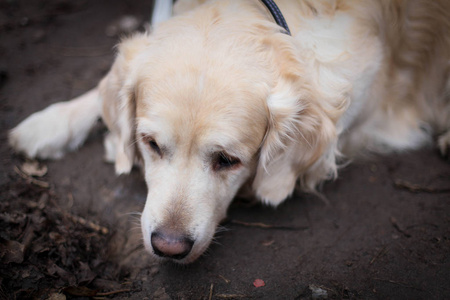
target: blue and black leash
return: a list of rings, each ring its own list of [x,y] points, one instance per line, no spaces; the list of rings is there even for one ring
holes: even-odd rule
[[[262,3],[267,7],[274,19],[277,24],[285,29],[286,33],[286,34],[291,35],[291,33],[284,17],[280,10],[274,1],[270,0],[261,0]]]

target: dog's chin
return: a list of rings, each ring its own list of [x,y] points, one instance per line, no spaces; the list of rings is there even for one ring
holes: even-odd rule
[[[182,259],[175,259],[166,257],[162,257],[158,256],[153,253],[152,254],[153,258],[154,257],[161,263],[167,262],[172,263],[179,265],[188,265],[194,263],[203,253],[204,252],[200,252],[196,254],[196,253],[189,254],[189,255]]]

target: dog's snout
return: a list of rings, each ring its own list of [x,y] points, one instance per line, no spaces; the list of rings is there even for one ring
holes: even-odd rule
[[[165,257],[180,260],[178,259],[182,259],[188,255],[193,247],[194,241],[190,238],[184,235],[180,235],[176,233],[172,233],[161,231],[156,231],[151,234],[151,243],[155,254],[161,257]]]

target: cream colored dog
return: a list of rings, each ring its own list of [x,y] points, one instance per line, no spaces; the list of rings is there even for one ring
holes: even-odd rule
[[[105,142],[107,160],[114,163],[117,174],[128,173],[136,161],[142,161],[149,192],[141,220],[144,243],[149,252],[184,263],[192,262],[202,254],[211,242],[218,224],[226,215],[227,208],[240,188],[247,186],[265,203],[276,206],[290,196],[298,182],[301,189],[313,191],[320,182],[336,177],[338,158],[369,152],[383,152],[415,149],[431,142],[433,134],[439,135],[438,144],[444,154],[449,150],[450,140],[450,1],[279,0],[279,4],[293,35],[284,34],[258,0],[235,0],[207,1],[179,0],[174,9],[177,16],[163,23],[150,33],[137,34],[122,41],[112,68],[96,89],[71,101],[55,104],[31,116],[10,132],[10,144],[16,149],[32,157],[55,159],[81,145],[97,118],[101,116],[110,130]]]

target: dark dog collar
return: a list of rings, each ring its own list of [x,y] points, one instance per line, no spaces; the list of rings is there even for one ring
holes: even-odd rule
[[[276,23],[280,26],[284,28],[286,32],[285,33],[289,35],[291,35],[291,33],[287,24],[287,23],[284,18],[283,15],[278,7],[273,0],[261,0],[262,3],[266,6],[273,17]]]

